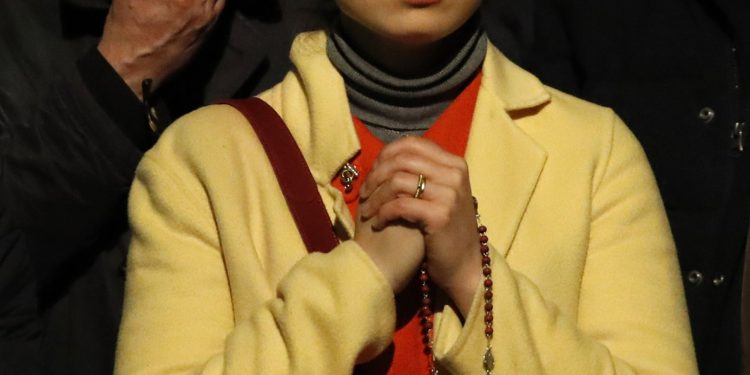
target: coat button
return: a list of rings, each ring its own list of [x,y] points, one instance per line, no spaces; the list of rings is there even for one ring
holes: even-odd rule
[[[714,119],[715,115],[715,111],[711,108],[707,107],[703,107],[699,112],[698,116],[700,120],[707,124],[711,122]]]
[[[703,274],[699,271],[695,270],[689,272],[687,278],[690,283],[697,286],[701,284],[702,284],[704,278]]]
[[[715,277],[712,282],[713,282],[713,285],[718,287],[724,283],[725,279],[724,275],[720,275],[716,277]]]

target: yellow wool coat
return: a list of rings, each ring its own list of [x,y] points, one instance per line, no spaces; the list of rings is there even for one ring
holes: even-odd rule
[[[382,274],[351,238],[355,227],[341,194],[329,183],[359,148],[342,79],[327,58],[323,31],[299,35],[290,54],[295,68],[279,85],[260,95],[283,116],[309,164],[330,217],[343,241],[329,254],[307,254],[263,150],[250,125],[240,113],[226,105],[209,106],[189,114],[172,125],[140,163],[130,197],[130,212],[134,235],[129,257],[125,307],[117,353],[116,374],[350,374],[356,362],[371,358],[389,344],[395,325],[394,296]],[[637,141],[613,112],[548,88],[491,47],[487,54],[466,153],[472,187],[493,247],[495,374],[695,374],[696,368],[675,250],[652,173]],[[437,306],[435,351],[443,373],[482,374],[482,354],[486,352],[480,286],[465,322],[449,305]]]

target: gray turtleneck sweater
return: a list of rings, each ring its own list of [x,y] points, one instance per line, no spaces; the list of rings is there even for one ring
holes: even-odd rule
[[[483,62],[487,47],[487,40],[484,33],[477,30],[467,41],[453,59],[435,73],[426,76],[414,78],[400,78],[386,72],[368,62],[350,46],[340,33],[334,32],[328,40],[327,51],[330,60],[343,76],[352,113],[360,119],[374,135],[387,144],[404,135],[422,135],[471,81]]]

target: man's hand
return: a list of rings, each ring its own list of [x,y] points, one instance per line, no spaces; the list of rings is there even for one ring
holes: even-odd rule
[[[109,12],[98,49],[104,57],[130,87],[137,96],[142,99],[141,85],[142,79],[151,78],[155,89],[168,77],[187,63],[199,48],[224,7],[226,0],[113,0]]]

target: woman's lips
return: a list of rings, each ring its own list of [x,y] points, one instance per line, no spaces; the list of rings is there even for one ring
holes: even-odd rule
[[[403,0],[410,5],[420,7],[425,7],[434,5],[438,4],[441,0]]]

